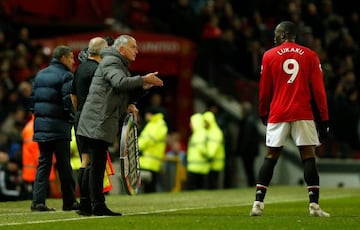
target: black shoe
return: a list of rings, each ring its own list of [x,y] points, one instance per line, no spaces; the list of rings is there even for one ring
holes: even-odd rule
[[[91,216],[92,214],[92,208],[91,203],[87,200],[80,200],[79,206],[79,210],[76,212],[80,215],[87,216]]]
[[[91,216],[92,214],[91,210],[90,212],[82,210],[81,211],[80,209],[76,211],[77,214],[83,216]]]
[[[74,204],[67,206],[69,205],[63,205],[63,211],[67,211],[78,210],[79,208],[79,203],[77,202],[72,203]]]
[[[56,211],[56,209],[54,208],[50,208],[45,205],[46,204],[39,203],[41,204],[32,204],[31,207],[31,211],[41,211],[39,212],[45,211],[43,212],[50,211]]]
[[[96,204],[98,205],[94,205],[94,208],[92,213],[94,214],[92,215],[101,216],[122,216],[122,214],[117,212],[114,212],[107,208],[105,204]]]

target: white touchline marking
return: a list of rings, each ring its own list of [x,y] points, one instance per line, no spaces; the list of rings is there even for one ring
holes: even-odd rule
[[[195,207],[172,209],[155,210],[149,211],[142,211],[131,213],[123,214],[123,216],[146,215],[150,214],[163,213],[181,211],[201,209],[222,208],[230,207],[234,207],[251,206],[251,203],[242,203],[244,204],[230,205],[232,204],[226,205],[217,205],[209,206]],[[113,216],[91,216],[87,217],[83,216],[81,217],[74,218],[58,219],[54,219],[34,221],[18,222],[0,223],[0,227],[4,226],[25,225],[34,224],[49,223],[60,222],[71,221],[75,221],[85,219],[108,218]],[[265,202],[268,204],[294,202],[307,200],[307,198],[299,198],[297,199],[287,199],[279,201],[271,201]],[[32,212],[28,213],[18,213],[0,214],[0,216],[22,216],[31,214],[31,215],[35,214],[39,214],[42,212]],[[331,195],[326,197],[326,199],[331,199],[342,198],[350,196],[346,194],[344,195]],[[54,212],[47,212],[50,213],[56,214],[63,213],[69,213],[64,211],[56,211]]]
[[[33,224],[48,223],[61,222],[77,220],[92,218],[101,218],[110,217],[108,216],[93,216],[89,217],[81,217],[75,218],[59,219],[45,220],[35,221],[21,222],[4,223],[0,224],[0,227],[3,226],[23,225]],[[60,213],[58,212],[54,212],[58,214]]]

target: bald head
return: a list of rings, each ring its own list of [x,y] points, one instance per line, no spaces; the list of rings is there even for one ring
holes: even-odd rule
[[[104,48],[108,46],[107,41],[101,37],[95,37],[90,40],[88,46],[88,53],[90,57],[100,55],[100,51]]]
[[[289,21],[281,21],[283,22],[279,23],[275,29],[275,36],[274,41],[276,45],[278,45],[286,41],[288,41],[295,42],[297,29],[295,24],[293,22]]]

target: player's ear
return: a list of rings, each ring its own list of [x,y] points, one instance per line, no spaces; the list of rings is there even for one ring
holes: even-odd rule
[[[281,39],[285,39],[285,32],[282,32],[281,35]]]

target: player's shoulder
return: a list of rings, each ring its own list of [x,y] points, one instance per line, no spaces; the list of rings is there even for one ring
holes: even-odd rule
[[[277,51],[277,47],[272,47],[274,48],[271,48],[267,50],[263,53],[263,58],[268,58],[275,55]]]
[[[304,54],[306,56],[310,56],[312,57],[317,56],[317,53],[313,50],[310,48],[305,46],[298,43],[293,42],[291,43],[290,43],[294,49],[300,50],[300,53]]]

